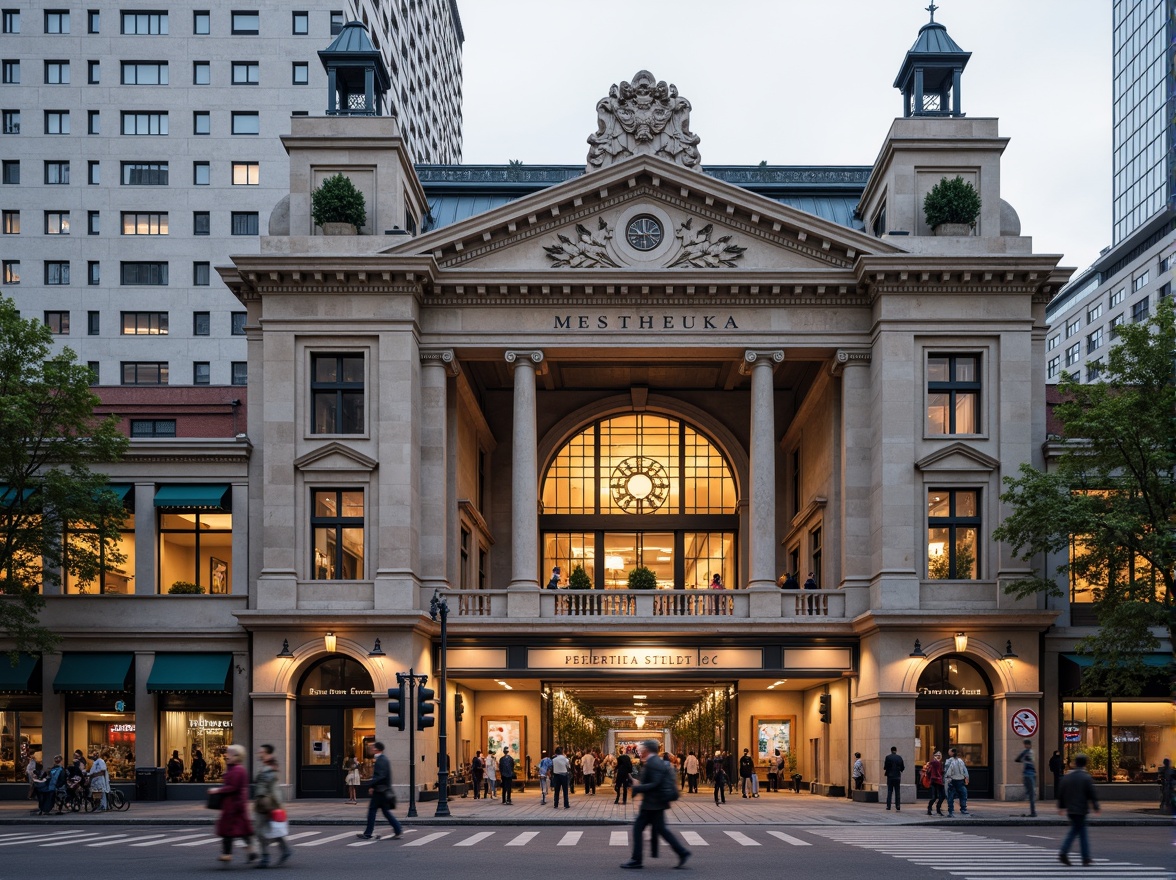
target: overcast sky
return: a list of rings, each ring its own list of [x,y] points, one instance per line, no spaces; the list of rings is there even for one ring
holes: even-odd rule
[[[893,118],[902,112],[901,95],[891,84],[928,14],[922,0],[458,0],[464,31],[464,163],[583,164],[596,122],[595,106],[612,85],[644,69],[673,84],[693,105],[691,128],[699,137],[702,162],[706,164],[872,165]],[[962,108],[968,116],[1000,118],[1000,135],[1011,138],[1002,161],[1002,197],[1019,212],[1023,234],[1033,236],[1035,252],[1064,254],[1063,265],[1084,269],[1111,240],[1111,13],[1109,0],[941,0],[936,19],[971,57],[962,79]]]

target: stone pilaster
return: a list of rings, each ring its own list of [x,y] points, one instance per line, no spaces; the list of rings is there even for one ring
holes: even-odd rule
[[[868,349],[838,349],[831,372],[841,378],[839,454],[840,492],[831,493],[840,498],[840,561],[841,583],[843,587],[868,586],[870,578],[870,494],[873,488],[872,465],[870,362],[871,354]]]
[[[420,505],[420,555],[422,595],[431,594],[432,590],[448,587],[447,552],[450,519],[453,513],[448,504],[449,493],[448,486],[448,380],[460,372],[452,350],[424,350],[420,352],[421,372]]]
[[[776,451],[773,372],[784,359],[783,350],[763,351],[747,350],[740,371],[751,376],[751,405],[749,488],[750,508],[749,513],[750,535],[748,588],[776,588],[776,494],[775,461]]]
[[[537,457],[536,399],[535,379],[543,363],[544,353],[538,350],[511,351],[505,353],[506,362],[514,367],[513,447],[512,454],[512,575],[509,588],[538,587],[538,550]]]

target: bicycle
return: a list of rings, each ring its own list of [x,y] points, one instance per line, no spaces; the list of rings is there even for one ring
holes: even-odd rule
[[[112,790],[107,793],[108,810],[121,811],[125,811],[129,809],[130,803],[122,792],[117,790]],[[84,808],[86,812],[98,811],[101,800],[101,792],[91,792],[88,797],[84,799]]]

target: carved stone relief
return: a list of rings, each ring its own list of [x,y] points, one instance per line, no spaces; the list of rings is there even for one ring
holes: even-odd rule
[[[576,223],[576,240],[561,233],[557,234],[558,244],[543,247],[554,267],[580,268],[621,267],[607,251],[607,245],[613,234],[612,230],[604,220],[599,219],[597,232],[591,232],[582,224]]]
[[[675,85],[655,80],[650,72],[641,69],[634,77],[632,82],[623,81],[610,87],[609,95],[597,103],[598,130],[587,138],[590,148],[585,171],[603,168],[638,154],[651,154],[695,170],[701,170],[699,153],[696,147],[701,139],[689,130],[690,102],[680,96]]]
[[[734,267],[748,248],[733,243],[731,234],[715,235],[714,224],[708,223],[696,231],[693,227],[694,218],[688,218],[677,225],[672,239],[664,239],[661,231],[663,212],[645,213],[655,209],[637,208],[639,213],[628,222],[626,230],[618,237],[616,228],[602,218],[598,219],[596,231],[590,231],[584,224],[576,223],[574,238],[561,232],[556,235],[557,243],[543,246],[553,268],[696,268],[709,269]]]
[[[682,250],[669,265],[670,268],[682,267],[705,268],[735,267],[734,261],[742,256],[747,248],[731,244],[732,235],[728,234],[713,238],[713,224],[707,224],[696,232],[692,230],[692,218],[687,218],[674,233],[681,244]]]

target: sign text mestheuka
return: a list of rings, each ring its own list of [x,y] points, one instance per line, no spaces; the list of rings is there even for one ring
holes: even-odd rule
[[[554,330],[628,330],[632,331],[669,330],[739,330],[733,315],[676,315],[672,314],[650,315],[554,315]]]

